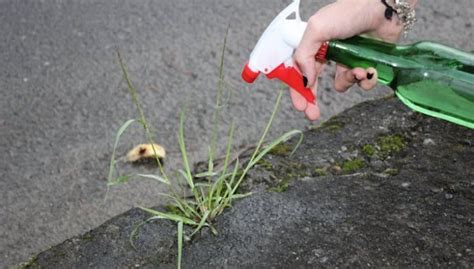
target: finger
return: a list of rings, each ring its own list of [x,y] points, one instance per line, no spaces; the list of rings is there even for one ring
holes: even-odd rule
[[[311,103],[308,103],[308,105],[305,111],[305,114],[308,120],[309,119],[310,121],[314,121],[318,119],[319,119],[320,115],[320,110],[318,105],[317,102],[315,104]]]
[[[334,82],[334,86],[337,92],[344,92],[348,90],[354,83],[357,83],[364,79],[366,79],[367,75],[367,71],[365,69],[361,68],[347,69],[346,67],[338,66],[336,72],[336,76]]]
[[[307,100],[299,93],[295,90],[291,88],[290,89],[290,95],[292,102],[292,103],[296,110],[301,112],[305,110],[307,106]]]
[[[366,74],[367,74],[365,78],[359,82],[359,86],[363,89],[367,91],[368,91],[374,88],[377,84],[377,80],[378,76],[377,72],[375,68],[369,68],[366,70]]]
[[[317,98],[316,98],[314,104],[308,102],[305,110],[305,114],[308,119],[312,121],[319,119],[320,115],[320,109],[317,102]],[[316,97],[317,97],[317,78],[315,84],[316,85],[312,88],[313,94]]]
[[[301,72],[303,76],[305,76],[307,80],[307,85],[304,86],[311,88],[316,82],[316,77],[320,74],[322,64],[316,61],[315,61],[314,57],[315,53],[310,48],[306,48],[303,46],[297,50],[294,56],[295,62],[297,66]]]

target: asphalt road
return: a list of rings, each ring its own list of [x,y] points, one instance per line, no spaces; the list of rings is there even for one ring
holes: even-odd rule
[[[227,26],[230,25],[225,65],[225,78],[234,89],[227,108],[222,114],[220,144],[224,144],[227,125],[234,121],[237,127],[236,146],[254,143],[268,118],[277,95],[278,83],[261,80],[251,88],[240,81],[240,70],[256,41],[268,23],[289,1],[234,1],[228,0],[120,1],[116,0],[90,1],[32,1],[0,0],[0,151],[2,155],[0,159],[0,268],[20,262],[37,252],[96,226],[135,205],[156,205],[163,201],[158,195],[165,187],[152,182],[137,181],[112,189],[108,200],[104,202],[107,169],[116,131],[121,123],[136,116],[117,61],[116,50],[122,51],[146,114],[154,129],[157,139],[169,152],[165,167],[169,170],[180,166],[176,136],[179,110],[186,104],[188,109],[186,132],[192,161],[204,160],[209,140],[221,49]],[[474,11],[472,0],[420,1],[417,27],[406,41],[429,39],[470,51],[474,50]],[[323,120],[359,102],[389,94],[390,90],[379,88],[369,93],[354,89],[345,94],[338,94],[331,90],[332,81],[329,77],[333,71],[329,68],[320,84],[319,96]],[[286,97],[270,134],[274,136],[294,128],[303,129],[310,124],[300,114],[293,111]],[[125,134],[118,152],[122,155],[132,146],[143,141],[142,131],[136,128]],[[302,15],[305,19],[326,1],[303,1]],[[153,172],[147,167],[124,167],[128,169]]]

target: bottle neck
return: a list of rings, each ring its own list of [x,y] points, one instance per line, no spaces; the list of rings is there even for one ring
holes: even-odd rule
[[[379,82],[386,85],[391,85],[395,78],[397,69],[401,67],[409,68],[413,68],[417,67],[416,63],[401,57],[398,57],[391,53],[398,47],[394,44],[357,36],[346,40],[335,40],[329,41],[327,50],[326,59],[331,60],[351,68],[359,67],[366,68],[373,67],[377,69],[378,73]]]

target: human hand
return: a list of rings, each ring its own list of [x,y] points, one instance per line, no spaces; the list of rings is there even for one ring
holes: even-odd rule
[[[302,73],[307,79],[307,86],[313,90],[314,96],[317,96],[317,83],[318,77],[323,67],[322,63],[315,61],[315,56],[322,43],[334,39],[345,39],[357,35],[363,34],[370,37],[383,40],[389,42],[397,42],[403,29],[403,24],[395,13],[391,20],[386,19],[384,15],[386,8],[380,0],[339,0],[334,3],[327,5],[321,9],[309,19],[307,27],[301,42],[297,48],[294,57],[295,63]],[[377,71],[373,68],[364,69],[360,68],[349,69],[341,65],[337,65],[334,86],[337,92],[345,92],[356,83],[365,90],[370,90],[376,86],[377,82]],[[309,120],[315,120],[319,118],[320,112],[317,101],[313,104],[309,102],[296,91],[290,88],[290,94],[293,105],[298,111],[303,111]],[[417,0],[410,0],[414,8]],[[394,1],[386,1],[391,5]]]

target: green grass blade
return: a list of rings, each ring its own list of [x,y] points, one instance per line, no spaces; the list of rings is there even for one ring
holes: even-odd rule
[[[200,230],[201,230],[203,226],[205,226],[207,220],[210,213],[210,211],[206,211],[201,219],[199,224],[198,226],[191,235],[190,237],[191,237],[195,234]]]
[[[133,102],[140,116],[139,122],[143,125],[145,132],[146,139],[148,143],[153,144],[154,140],[151,134],[151,131],[139,102],[137,92],[131,80],[125,63],[119,51],[117,49],[117,54],[122,71],[124,79],[126,80],[129,91],[132,98],[132,102]],[[152,147],[155,157],[156,162],[159,168],[161,173],[166,180],[169,181],[169,179],[157,154],[156,153],[156,148]]]
[[[194,182],[192,178],[192,176],[190,176],[187,172],[180,169],[180,170],[177,171],[183,176],[183,177],[186,181],[188,185],[191,189],[193,192],[195,188]]]
[[[127,121],[118,129],[115,140],[112,154],[109,169],[108,178],[108,182],[114,181],[113,180],[115,170],[115,166],[116,160],[115,161],[116,151],[117,147],[120,140],[120,138],[125,131],[129,128],[132,123],[137,122],[137,120],[135,119],[131,119]]]
[[[224,39],[222,50],[219,67],[219,78],[217,84],[216,105],[212,120],[213,127],[212,129],[211,142],[210,146],[209,159],[211,161],[213,160],[216,153],[217,134],[218,128],[219,118],[221,110],[221,103],[223,87],[224,72],[225,52],[227,45],[227,40],[230,27],[228,25]],[[209,172],[212,172],[213,166],[211,162],[209,164]]]
[[[213,186],[213,184],[201,182],[199,183],[195,183],[195,187],[204,188],[208,189],[209,188]]]
[[[137,235],[142,226],[146,224],[150,221],[152,220],[148,219],[147,220],[142,222],[136,226],[135,227],[132,231],[129,237],[129,241],[130,245],[135,249],[133,250],[137,250],[137,249],[133,241],[134,241],[134,239]]]
[[[205,178],[217,176],[219,174],[216,172],[211,172],[213,173],[207,172],[202,172],[204,173],[200,173],[193,176],[196,178]]]
[[[181,110],[180,117],[180,121],[178,139],[179,144],[183,162],[184,167],[185,177],[188,182],[189,186],[194,190],[194,186],[190,167],[187,155],[187,153],[184,136],[184,126],[185,114],[185,110]]]
[[[108,186],[114,186],[126,183],[130,180],[131,177],[127,175],[122,175],[124,176],[120,176],[114,180],[108,182],[107,185]]]
[[[191,217],[188,210],[187,211],[181,202],[180,202],[178,198],[172,195],[171,195],[164,193],[159,193],[157,194],[165,197],[171,199],[173,203],[185,216],[189,218]]]
[[[226,174],[229,161],[231,155],[231,151],[233,142],[233,139],[235,127],[234,122],[232,122],[230,129],[229,127],[228,137],[227,135],[228,139],[226,150],[226,151],[223,168],[222,173],[222,174]]]
[[[149,219],[166,219],[177,222],[184,222],[182,223],[189,225],[196,226],[199,224],[198,223],[188,218],[174,214],[170,213],[165,213],[157,211],[152,209],[142,207],[138,207],[141,209],[155,216]]]
[[[249,169],[255,164],[254,161],[255,158],[258,154],[268,132],[273,122],[275,116],[279,108],[280,103],[283,95],[283,89],[280,91],[275,104],[273,111],[269,120],[260,139],[254,152],[243,172],[239,179],[233,188],[232,193],[231,191],[230,196],[232,196],[238,188],[242,181],[245,177]]]
[[[286,133],[275,140],[273,141],[260,152],[252,161],[250,165],[253,166],[259,161],[270,151],[276,146],[291,139],[293,136],[297,135],[301,136],[297,144],[293,150],[292,153],[293,154],[297,148],[301,143],[303,138],[303,132],[299,130],[293,130]]]
[[[254,193],[250,192],[249,193],[243,194],[235,194],[231,196],[231,198],[232,200],[245,198],[252,195]]]
[[[231,154],[231,150],[233,142],[234,128],[234,122],[232,122],[230,129],[229,127],[228,135],[228,139],[226,149],[225,157],[221,176],[217,179],[209,193],[209,197],[210,197],[214,196],[212,195],[221,196],[223,184],[226,178],[225,174],[226,176],[229,161]],[[212,207],[211,203],[208,207]]]
[[[208,172],[209,174],[213,174],[214,164],[214,159],[213,161],[214,155],[213,157],[214,153],[211,151],[213,151],[211,147],[208,147],[208,153],[209,157],[208,164]]]
[[[142,178],[152,179],[165,184],[170,185],[170,182],[168,181],[164,178],[157,175],[149,174],[137,174],[138,177],[144,177]]]
[[[182,256],[183,244],[183,222],[181,221],[179,221],[177,225],[178,233],[178,255],[177,268],[180,269],[181,267]]]
[[[275,105],[270,118],[259,141],[255,150],[250,160],[253,160],[260,150],[265,139],[273,122],[275,116],[277,112],[278,111],[282,96],[283,96],[283,92],[281,89],[280,91],[276,101]]]

